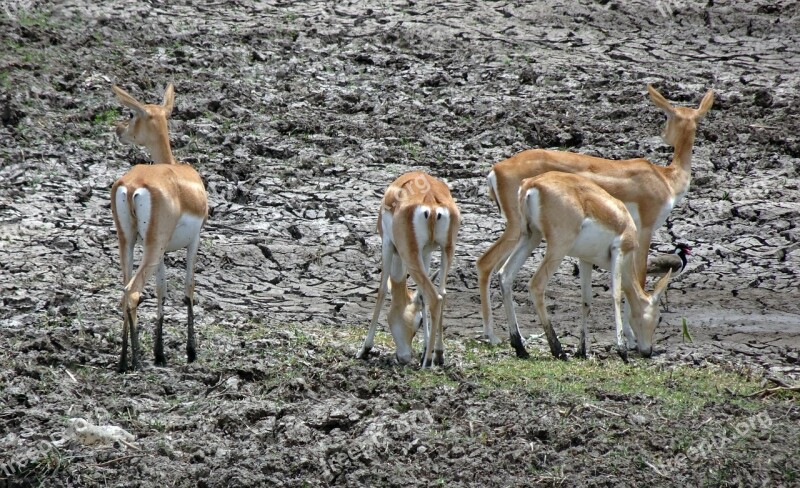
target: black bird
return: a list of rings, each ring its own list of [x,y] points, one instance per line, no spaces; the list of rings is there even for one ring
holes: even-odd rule
[[[660,277],[665,275],[668,271],[672,270],[672,276],[675,277],[683,272],[687,264],[687,256],[691,255],[692,249],[690,246],[684,243],[678,243],[672,254],[664,254],[656,256],[648,260],[647,271],[647,275]],[[664,298],[664,311],[667,311],[668,307],[667,293],[665,289]]]

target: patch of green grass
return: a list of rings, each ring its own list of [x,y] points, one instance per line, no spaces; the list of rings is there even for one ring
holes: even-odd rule
[[[45,53],[48,49],[32,48],[11,39],[5,39],[4,43],[8,51],[17,55],[21,61],[31,64],[42,64],[45,60]]]
[[[15,473],[19,478],[38,479],[43,480],[53,473],[57,471],[65,469],[70,463],[70,458],[57,449],[50,448],[45,450],[33,450],[30,458],[26,460],[27,464],[18,467],[22,468]]]
[[[95,149],[97,145],[97,143],[93,141],[87,139],[83,139],[78,142],[79,147],[82,149],[87,151]]]
[[[93,123],[95,125],[103,125],[105,126],[110,125],[120,118],[120,114],[117,108],[110,108],[99,113],[94,116]]]
[[[526,361],[516,358],[501,346],[493,347],[481,342],[467,340],[459,343],[460,347],[454,348],[452,343],[445,345],[446,360],[463,380],[478,385],[476,396],[487,397],[499,389],[539,397],[548,394],[553,400],[571,403],[592,403],[604,398],[643,396],[658,406],[662,414],[677,417],[684,414],[698,411],[712,403],[732,403],[748,411],[755,411],[762,407],[760,401],[739,396],[760,389],[760,385],[749,378],[711,366],[699,368],[691,365],[660,365],[648,359],[633,358],[628,365],[616,358],[560,361],[553,358],[545,351],[529,348],[532,357]],[[438,368],[426,370],[410,367],[403,370],[402,376],[414,390],[459,385],[446,372]],[[375,347],[391,352],[394,347],[390,334],[378,331]],[[356,345],[367,331],[362,331],[352,342]]]
[[[48,310],[41,313],[40,323],[43,328],[47,329],[63,327],[67,328],[71,327],[73,319],[69,316],[61,315],[57,312]]]
[[[6,39],[4,42],[7,47],[11,50],[13,51],[17,51],[22,50],[24,46],[22,44],[11,39]]]
[[[167,431],[168,430],[166,425],[162,420],[158,419],[151,419],[149,423],[149,426],[152,431],[163,433]]]
[[[10,89],[12,84],[10,77],[10,72],[8,71],[0,71],[0,86],[1,86],[6,89]]]
[[[31,176],[30,176],[26,182],[27,187],[37,187],[41,185],[43,181],[43,179],[41,175],[35,174]]]
[[[30,50],[26,50],[22,56],[22,60],[26,63],[39,65],[44,63],[45,59],[44,53],[40,51]]]
[[[666,411],[677,413],[697,410],[712,402],[733,402],[748,410],[757,409],[758,403],[745,398],[731,397],[729,391],[744,392],[759,389],[757,384],[736,374],[723,371],[713,367],[699,368],[683,365],[664,367],[644,359],[633,359],[629,365],[615,359],[601,360],[594,359],[562,361],[556,360],[544,351],[531,350],[531,360],[520,360],[511,356],[489,358],[491,347],[471,340],[465,346],[472,351],[466,354],[466,368],[469,373],[469,379],[487,388],[499,388],[515,391],[523,390],[534,396],[547,394],[573,401],[590,402],[600,394],[607,396],[621,395],[625,396],[642,395],[649,397],[661,404]]]
[[[421,145],[417,142],[411,141],[404,139],[400,142],[406,153],[413,159],[418,159],[421,149]]]
[[[419,390],[442,387],[449,387],[454,388],[458,386],[457,382],[451,379],[439,368],[429,369],[414,369],[408,368],[408,376],[407,381],[409,386],[413,389]]]
[[[18,14],[17,19],[20,25],[26,27],[45,27],[49,26],[51,22],[51,18],[47,12],[32,10],[23,11]]]

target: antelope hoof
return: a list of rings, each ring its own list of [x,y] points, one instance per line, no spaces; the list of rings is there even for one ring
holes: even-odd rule
[[[618,352],[623,362],[627,364],[629,362],[628,357],[628,351],[627,349],[623,347],[624,348],[618,348]]]
[[[484,333],[482,337],[482,339],[487,341],[490,345],[495,346],[501,343],[503,341],[495,335],[494,334],[490,334]]]
[[[117,373],[122,374],[126,373],[127,371],[127,364],[124,362],[120,362],[117,367],[116,370]]]
[[[196,352],[194,349],[191,349],[187,350],[187,362],[189,363],[193,363],[196,359]]]
[[[556,340],[550,343],[551,352],[554,358],[566,361],[568,356],[563,352],[560,342]]]
[[[528,352],[527,352],[523,343],[520,335],[516,334],[510,334],[510,342],[515,351],[518,358],[523,359],[528,359],[530,356]]]
[[[370,347],[363,347],[356,353],[355,357],[356,359],[367,360],[369,356],[369,354],[372,348]]]
[[[437,366],[443,366],[444,364],[444,351],[442,350],[436,350],[434,351],[433,360],[433,364]]]
[[[585,336],[581,340],[579,346],[578,353],[577,351],[577,356],[584,359],[588,359],[590,355],[590,348],[588,340]]]
[[[421,364],[420,364],[422,369],[427,369],[432,368],[432,357],[425,357],[428,355],[424,352],[421,359]]]
[[[162,367],[166,367],[167,363],[166,358],[162,355],[157,355],[155,358],[154,362],[155,366]]]

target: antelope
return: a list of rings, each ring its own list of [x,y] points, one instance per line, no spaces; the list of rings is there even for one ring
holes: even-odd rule
[[[355,357],[361,359],[367,359],[372,348],[378,319],[387,291],[391,290],[391,305],[387,318],[396,348],[396,357],[399,363],[408,364],[413,356],[412,341],[420,325],[424,326],[425,347],[421,362],[422,367],[444,364],[443,328],[442,322],[446,293],[446,278],[453,261],[457,233],[460,225],[460,213],[446,184],[422,172],[410,172],[399,177],[388,187],[382,199],[377,225],[377,229],[382,241],[382,271],[371,323],[363,345]],[[438,290],[428,276],[432,251],[436,248],[441,249],[441,263]],[[411,276],[419,289],[413,296],[407,286],[407,275]],[[432,325],[428,325],[427,314],[430,313]]]
[[[478,276],[484,337],[493,345],[501,342],[494,333],[494,325],[489,292],[491,273],[504,263],[514,248],[520,236],[522,222],[517,200],[521,184],[524,179],[554,171],[578,174],[587,178],[624,203],[636,224],[638,245],[634,252],[636,276],[640,285],[644,287],[647,254],[653,234],[665,221],[673,207],[678,204],[688,191],[691,173],[691,160],[697,123],[712,106],[714,97],[712,89],[706,93],[697,109],[672,106],[653,86],[647,85],[651,101],[666,114],[667,120],[661,138],[675,149],[672,161],[668,166],[658,166],[645,159],[611,160],[569,152],[537,149],[526,150],[494,165],[488,177],[490,199],[497,205],[506,222],[506,227],[501,236],[477,261]],[[625,332],[630,345],[635,341],[627,326]],[[538,242],[542,237],[535,232],[531,237]]]
[[[630,324],[635,334],[638,349],[643,356],[648,357],[652,354],[652,339],[660,314],[658,306],[660,296],[667,286],[672,271],[667,271],[657,284],[652,295],[648,295],[639,283],[636,266],[637,227],[625,204],[612,196],[600,186],[589,179],[572,173],[550,172],[522,181],[519,194],[520,236],[510,256],[499,272],[501,293],[510,324],[510,339],[518,357],[527,358],[528,354],[522,341],[514,309],[512,293],[513,281],[527,258],[538,245],[543,234],[546,241],[546,250],[542,261],[528,285],[553,357],[566,359],[552,326],[544,302],[546,285],[566,255],[578,257],[582,295],[582,327],[578,356],[586,357],[589,352],[587,322],[592,300],[591,277],[593,264],[610,271],[617,346],[620,356],[627,362],[628,347],[624,340],[621,307],[623,291],[630,307]]]
[[[200,240],[200,232],[207,219],[208,209],[206,190],[199,174],[191,166],[177,163],[172,154],[169,139],[167,120],[172,111],[174,103],[174,87],[170,83],[165,90],[162,105],[142,104],[118,86],[113,86],[113,91],[120,102],[132,111],[130,119],[117,125],[116,132],[122,142],[146,147],[155,165],[135,165],[113,184],[111,191],[111,208],[119,240],[119,249],[124,290],[121,305],[123,316],[123,339],[118,371],[125,372],[128,366],[127,356],[128,334],[131,340],[131,370],[140,369],[137,311],[145,284],[155,271],[158,314],[155,335],[154,355],[156,366],[166,366],[163,344],[163,305],[166,288],[164,253],[170,251],[187,248],[184,300],[188,310],[187,360],[192,363],[196,357],[193,304],[195,262]],[[143,257],[134,275],[133,270],[133,253],[137,241],[142,241]]]

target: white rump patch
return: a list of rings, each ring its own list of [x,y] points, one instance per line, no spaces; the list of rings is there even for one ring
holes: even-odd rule
[[[447,242],[450,223],[450,216],[449,209],[442,207],[436,209],[436,214],[434,217],[436,220],[434,226],[434,241],[442,247]]]
[[[152,206],[151,195],[148,189],[144,188],[139,188],[133,192],[133,204],[138,226],[139,239],[145,241],[151,219],[151,214]]]
[[[417,243],[418,249],[423,250],[426,245],[431,241],[431,236],[429,234],[428,223],[428,219],[431,213],[431,209],[427,206],[423,205],[419,205],[414,211],[413,220],[413,224],[412,226]]]
[[[526,217],[529,226],[533,226],[541,232],[543,231],[542,226],[541,217],[540,194],[537,188],[532,188],[527,191],[525,203],[527,208]]]
[[[499,202],[499,194],[497,186],[497,181],[495,172],[492,170],[487,177],[487,180],[489,185],[493,191],[496,199],[497,199],[497,204],[500,209],[501,214],[505,219],[505,214],[502,207]]]
[[[115,198],[116,202],[117,218],[120,227],[125,239],[131,241],[136,241],[135,228],[130,208],[128,206],[128,200],[127,198],[128,192],[127,188],[123,186],[119,186],[116,191]]]

